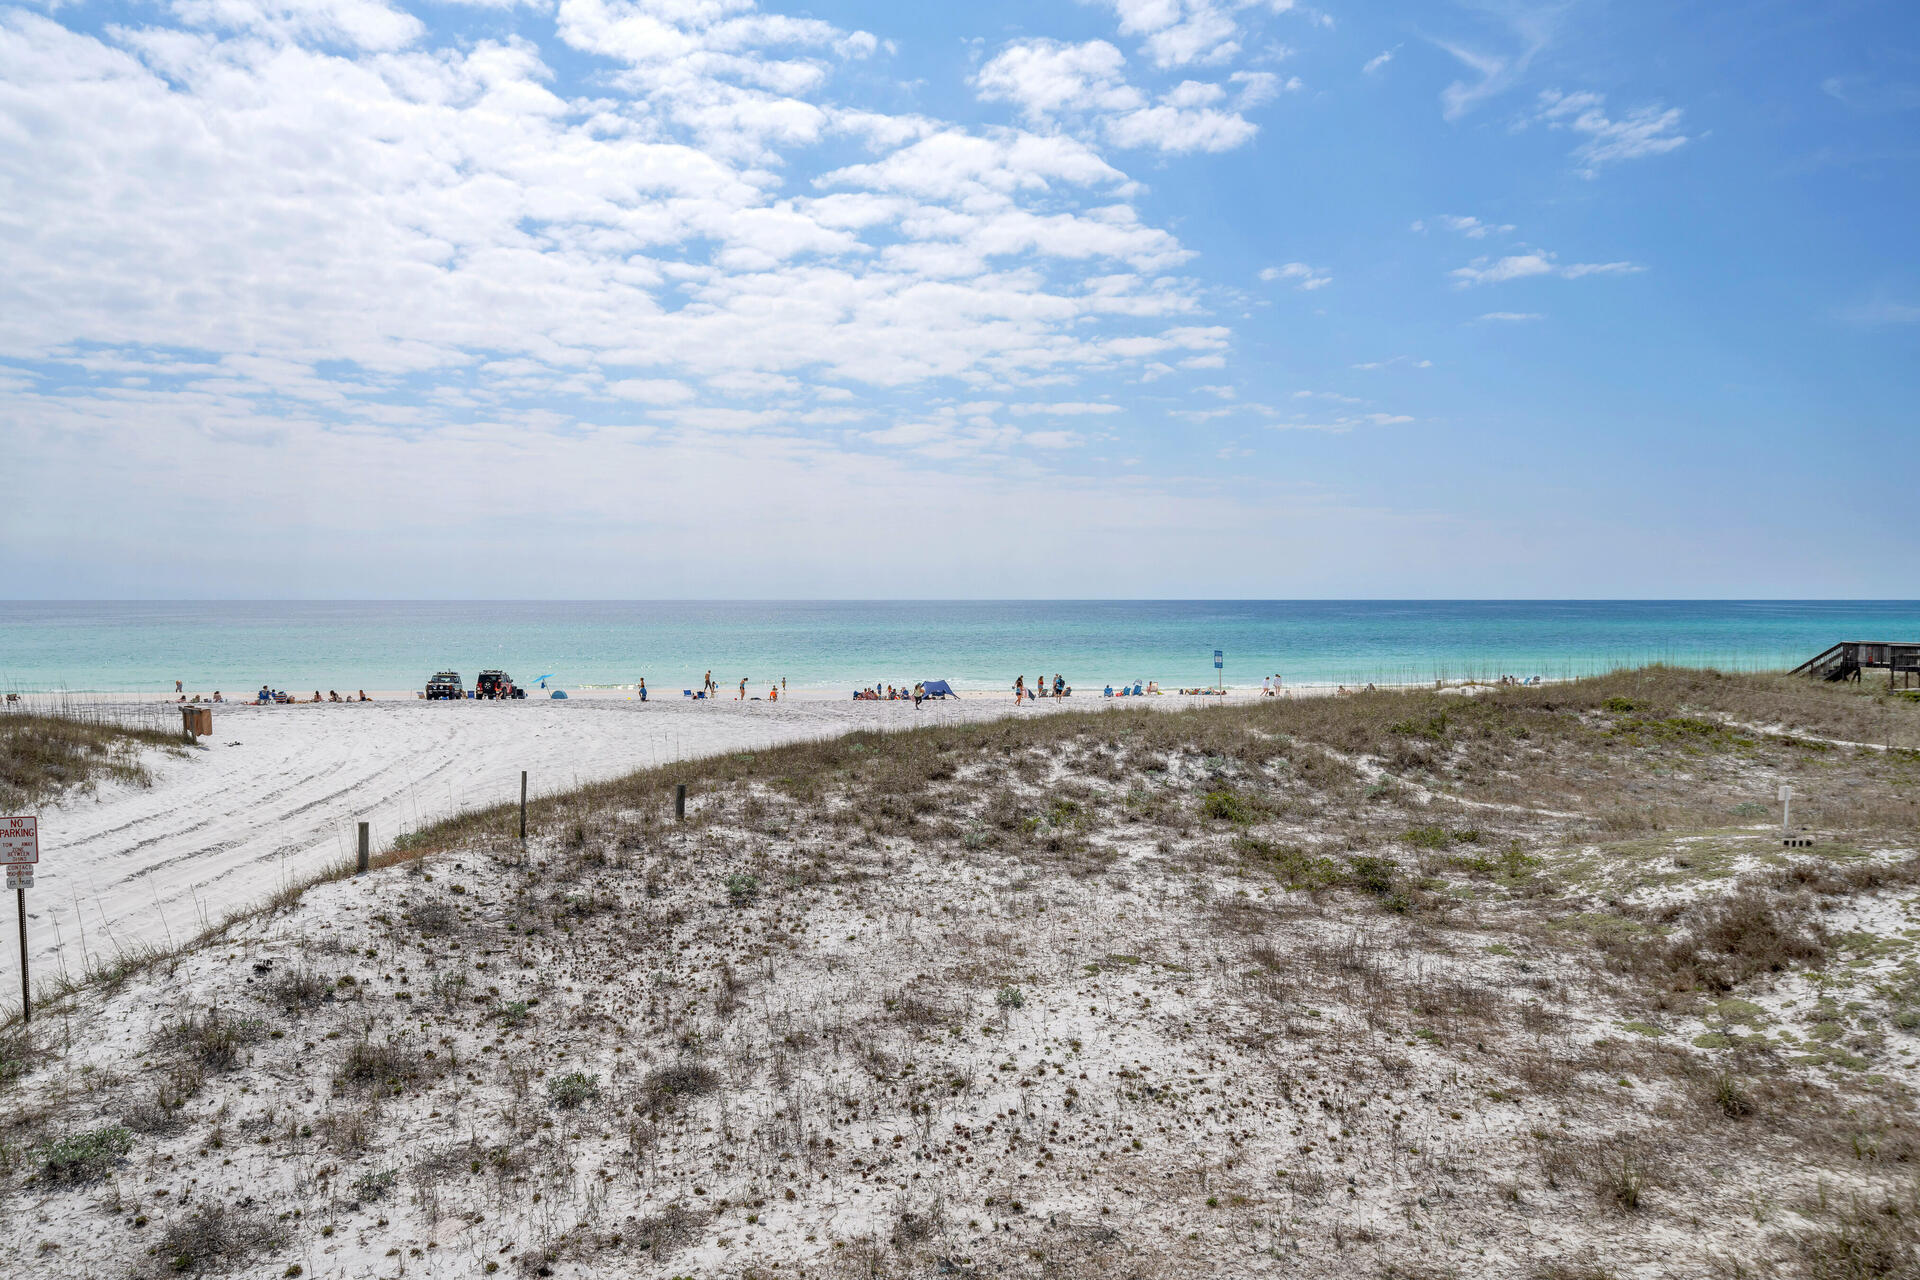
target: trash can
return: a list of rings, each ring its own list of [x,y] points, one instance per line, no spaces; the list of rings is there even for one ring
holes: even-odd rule
[[[181,707],[184,734],[191,741],[202,735],[210,735],[212,731],[211,707],[186,705]]]

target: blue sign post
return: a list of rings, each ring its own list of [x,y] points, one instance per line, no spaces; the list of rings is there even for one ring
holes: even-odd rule
[[[1213,663],[1217,673],[1223,673],[1224,659],[1224,654],[1222,650],[1216,648],[1213,652]],[[1223,674],[1218,674],[1217,679],[1217,686],[1224,690]]]

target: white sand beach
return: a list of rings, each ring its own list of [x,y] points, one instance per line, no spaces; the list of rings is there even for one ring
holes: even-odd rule
[[[676,697],[641,703],[624,692],[586,691],[559,702],[536,695],[520,702],[424,702],[406,694],[385,694],[368,703],[275,705],[223,704],[213,708],[213,732],[181,758],[154,752],[150,788],[109,785],[42,810],[40,874],[28,896],[32,963],[38,980],[137,947],[174,942],[352,854],[356,822],[367,820],[376,852],[401,834],[454,812],[516,800],[523,768],[534,796],[672,761],[871,729],[896,730],[932,723],[1134,705],[1173,709],[1259,696],[1256,689],[1219,698],[1161,697],[1110,701],[1096,696],[1028,703],[1017,712],[1009,695],[976,694],[922,705],[803,695],[774,702],[695,702]]]

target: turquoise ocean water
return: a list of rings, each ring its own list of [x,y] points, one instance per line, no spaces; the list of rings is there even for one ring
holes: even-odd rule
[[[1173,687],[1213,683],[1212,652],[1224,650],[1226,684],[1252,684],[1277,671],[1290,683],[1410,682],[1503,674],[1562,677],[1652,661],[1749,669],[1792,666],[1839,639],[1920,640],[1920,601],[1613,601],[537,602],[15,602],[0,611],[0,686],[11,690],[170,691],[176,678],[192,690],[418,689],[437,668],[453,667],[471,684],[478,669],[501,666],[522,681],[553,671],[562,687],[628,685],[643,675],[652,690],[675,694],[710,669],[724,686],[747,676],[756,688],[784,676],[793,688],[836,690],[938,677],[963,688],[1004,689],[1016,675],[1062,674],[1082,689],[1138,679]]]

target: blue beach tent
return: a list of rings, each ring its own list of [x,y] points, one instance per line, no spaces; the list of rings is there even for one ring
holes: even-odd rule
[[[957,698],[957,694],[946,680],[927,680],[922,682],[925,694],[928,698],[953,696]]]

